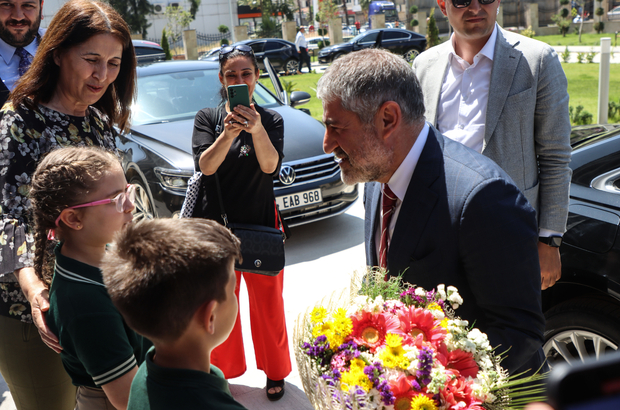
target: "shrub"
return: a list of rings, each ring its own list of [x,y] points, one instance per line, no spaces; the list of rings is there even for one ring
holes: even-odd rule
[[[564,8],[560,10],[560,14],[562,18],[566,19],[569,16],[570,12],[568,9]]]
[[[426,37],[427,39],[427,50],[441,42],[439,38],[439,32],[434,15],[434,8],[432,8],[430,14]]]
[[[620,122],[620,99],[619,99],[617,104],[615,101],[609,101],[608,106],[608,122]]]
[[[330,45],[330,41],[326,39],[325,41],[321,40],[319,40],[317,44],[319,49],[321,49],[325,47]]]
[[[581,62],[582,64],[585,57],[585,53],[582,52],[578,52],[577,55],[577,62],[581,64]]]
[[[585,58],[588,63],[593,63],[593,60],[596,54],[592,49],[591,51],[587,53]]]
[[[560,0],[560,4],[562,5],[566,5],[570,3],[570,0]]]
[[[564,51],[561,55],[562,60],[564,63],[568,63],[570,58],[570,54],[568,46],[567,45]]]
[[[552,16],[552,20],[558,27],[562,35],[565,36],[568,31],[570,27],[570,20],[568,20],[562,17],[561,14],[557,14]]]
[[[531,25],[526,29],[522,30],[520,34],[521,34],[527,37],[532,38],[536,35],[535,31],[533,30]]]
[[[593,115],[583,109],[583,106],[579,105],[574,110],[572,106],[569,107],[569,114],[572,125],[584,125],[591,124],[593,119]]]
[[[170,50],[168,40],[166,34],[166,30],[164,29],[162,33],[162,36],[161,45],[164,51],[165,56],[165,60],[172,60],[172,56]]]
[[[220,44],[221,46],[228,45],[229,45],[229,40],[225,38],[224,38],[220,40]]]
[[[223,25],[218,26],[218,32],[224,34],[229,32],[229,28],[225,25],[221,24]]]
[[[418,7],[415,5],[413,5],[410,9],[410,13],[413,14],[417,13],[418,11]]]
[[[605,26],[604,22],[600,21],[594,24],[594,28],[599,34],[603,32],[605,27]]]
[[[411,27],[415,27],[419,25],[419,21],[416,19],[412,19],[410,23]]]
[[[598,16],[602,16],[604,13],[604,9],[602,7],[598,7],[595,11],[595,14]]]

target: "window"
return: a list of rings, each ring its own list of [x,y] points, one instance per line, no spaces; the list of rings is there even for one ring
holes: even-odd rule
[[[383,32],[383,36],[382,40],[402,40],[407,39],[409,38],[409,34],[398,31],[395,31],[387,30]]]

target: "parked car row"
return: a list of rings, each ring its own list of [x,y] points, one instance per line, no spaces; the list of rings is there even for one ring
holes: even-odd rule
[[[319,53],[318,57],[319,63],[326,64],[330,63],[335,59],[342,55],[363,49],[373,47],[380,47],[397,54],[403,55],[408,62],[412,62],[426,47],[426,39],[423,35],[403,29],[390,29],[386,28],[369,30],[356,36],[345,43],[333,45],[323,48]]]
[[[256,57],[261,70],[266,71],[264,60],[267,57],[275,69],[279,71],[290,72],[297,72],[299,64],[299,54],[296,49],[295,44],[286,40],[274,38],[260,38],[262,39],[245,40],[238,42],[232,45],[241,44],[246,44],[252,48]],[[218,62],[219,58],[219,49],[218,51],[201,57],[202,60]]]

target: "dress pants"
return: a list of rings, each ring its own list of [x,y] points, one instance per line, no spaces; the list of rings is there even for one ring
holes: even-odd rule
[[[269,379],[276,380],[284,379],[291,371],[291,366],[282,294],[283,286],[283,270],[276,276],[269,276],[251,273],[235,271],[237,284],[235,292],[238,300],[241,275],[242,274],[248,290],[251,329],[256,358],[257,368],[264,371]],[[238,312],[236,321],[230,336],[224,343],[213,350],[211,356],[211,363],[221,369],[227,379],[241,376],[247,369],[244,350],[240,317]]]
[[[60,356],[44,344],[34,324],[25,323],[13,318],[0,316],[0,371],[8,386],[14,401],[18,410],[69,410],[74,408],[76,395],[76,387],[72,384],[69,376],[64,369]]]
[[[311,71],[311,60],[307,48],[300,47],[300,51],[299,56],[300,56],[298,72],[301,73],[301,70],[304,62],[305,63],[307,64],[309,74]]]

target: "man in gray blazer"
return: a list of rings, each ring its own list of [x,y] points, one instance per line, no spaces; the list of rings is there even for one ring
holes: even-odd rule
[[[455,30],[450,40],[423,53],[414,60],[413,67],[423,89],[427,120],[446,136],[462,143],[492,159],[509,174],[537,212],[540,239],[538,244],[542,289],[552,286],[561,276],[559,246],[566,227],[571,172],[568,166],[571,154],[567,83],[563,70],[553,49],[541,42],[503,30],[495,23],[500,0],[438,0],[439,7]]]
[[[328,68],[318,84],[317,93],[323,104],[325,126],[324,151],[339,158],[343,182],[350,184],[366,181],[364,193],[365,219],[365,244],[367,265],[386,267],[390,275],[402,275],[404,281],[429,289],[441,284],[457,286],[465,302],[456,313],[488,335],[492,345],[498,347],[497,353],[509,350],[503,364],[512,375],[529,369],[537,370],[543,362],[542,350],[544,319],[541,308],[541,291],[537,245],[536,213],[507,174],[491,160],[461,144],[444,137],[423,119],[424,107],[421,88],[410,67],[401,57],[381,49],[366,49],[339,58]]]

